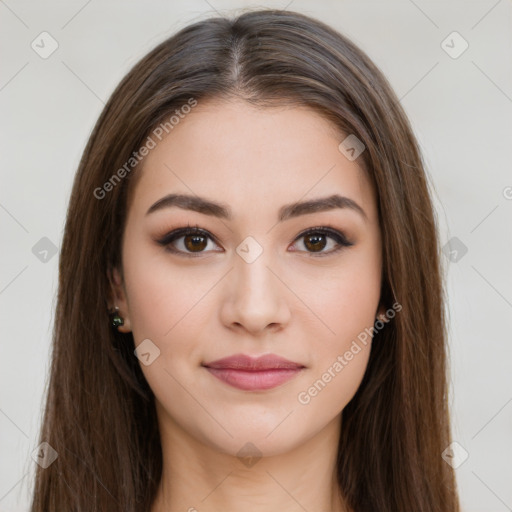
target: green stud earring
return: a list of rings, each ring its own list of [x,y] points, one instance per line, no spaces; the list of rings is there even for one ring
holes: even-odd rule
[[[111,323],[112,327],[116,329],[120,326],[124,325],[124,321],[122,317],[118,314],[119,309],[116,305],[115,307],[115,311],[110,315],[111,317]]]

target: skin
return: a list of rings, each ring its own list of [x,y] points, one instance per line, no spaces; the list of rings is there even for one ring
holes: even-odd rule
[[[304,107],[256,108],[241,100],[200,102],[147,156],[129,208],[122,246],[122,268],[113,271],[114,299],[126,323],[118,330],[133,333],[136,346],[149,338],[161,353],[150,365],[140,365],[155,396],[164,459],[163,476],[151,511],[236,511],[347,511],[335,481],[337,447],[341,425],[341,412],[357,391],[367,366],[372,340],[307,404],[300,403],[297,398],[325,373],[365,328],[370,328],[385,308],[379,307],[382,264],[381,238],[375,193],[357,160],[349,161],[337,148],[345,137],[334,125],[314,111]],[[200,364],[238,353],[257,355],[273,353],[306,366],[295,378],[273,389],[262,391],[241,391],[217,379]],[[285,204],[327,196],[335,193],[351,198],[362,207],[368,219],[347,208],[311,213],[277,223],[277,211]],[[233,211],[232,221],[173,206],[145,215],[150,206],[169,193],[192,194],[227,204]],[[166,251],[157,241],[170,231],[190,224],[211,233],[197,254],[183,236],[174,242],[175,249],[194,254],[188,257]],[[343,233],[353,245],[329,254],[338,244],[327,235],[319,257],[301,234],[305,229],[329,225]],[[248,264],[235,250],[248,235],[256,239],[264,253]],[[255,446],[256,463],[250,465],[238,455],[243,446]]]

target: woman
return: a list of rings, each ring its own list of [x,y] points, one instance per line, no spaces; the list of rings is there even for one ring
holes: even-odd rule
[[[36,475],[32,512],[55,510],[89,511],[262,510],[452,512],[459,510],[454,471],[440,456],[450,442],[445,346],[444,296],[436,224],[422,160],[408,120],[384,76],[359,48],[324,23],[289,11],[263,10],[246,13],[233,20],[214,18],[188,26],[150,52],[124,78],[105,107],[87,145],[73,187],[62,246],[51,374],[41,437],[43,460]]]

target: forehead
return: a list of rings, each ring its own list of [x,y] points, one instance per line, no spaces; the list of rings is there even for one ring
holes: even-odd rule
[[[188,114],[183,116],[146,156],[135,186],[133,208],[147,208],[165,194],[176,192],[222,199],[226,203],[231,205],[235,215],[253,214],[269,206],[276,209],[285,203],[337,193],[350,197],[363,207],[369,217],[376,216],[374,192],[368,177],[357,161],[349,161],[337,148],[346,136],[330,121],[311,108],[292,106],[256,107],[242,100],[209,100],[200,103]]]

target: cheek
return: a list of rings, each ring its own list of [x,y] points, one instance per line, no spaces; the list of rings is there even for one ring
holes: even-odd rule
[[[360,257],[352,260],[345,266],[319,282],[318,293],[306,295],[304,290],[298,293],[308,297],[307,306],[319,316],[308,315],[311,319],[305,329],[308,334],[312,359],[312,368],[311,377],[301,389],[296,401],[309,410],[308,415],[313,411],[325,420],[340,412],[352,398],[358,389],[366,370],[371,349],[372,337],[372,329],[380,297],[380,283],[381,277],[378,257],[367,259]]]
[[[195,316],[195,307],[215,280],[211,271],[199,272],[191,267],[187,268],[172,263],[171,256],[166,254],[163,250],[152,248],[146,248],[134,245],[133,247],[126,246],[126,257],[124,263],[127,288],[127,294],[129,298],[129,311],[134,337],[136,341],[146,338],[164,339],[171,336],[190,315]]]
[[[310,333],[315,326],[318,334],[319,343],[315,343],[315,349],[324,356],[345,351],[353,339],[365,332],[366,328],[373,326],[380,298],[381,278],[379,263],[377,258],[366,259],[357,255],[335,270],[318,274],[315,279],[309,275],[307,280],[296,281],[297,285],[296,290],[298,295],[302,298],[309,311],[299,315],[303,319],[309,318],[308,322]]]
[[[324,363],[309,384],[301,389],[297,396],[297,402],[303,409],[303,415],[315,415],[321,423],[325,423],[339,414],[355,395],[365,373],[371,348],[370,343],[365,344],[357,342],[348,345],[347,349],[338,354],[332,354]]]
[[[144,365],[141,360],[141,368],[149,384],[156,396],[164,402],[172,395],[179,405],[187,398],[182,395],[183,390],[178,383],[191,383],[190,373],[197,370],[204,359],[204,347],[205,333],[212,332],[211,325],[218,304],[215,300],[214,286],[219,280],[217,273],[205,267],[180,266],[171,263],[170,258],[167,254],[151,250],[145,250],[140,247],[127,248],[125,263],[125,273],[132,331],[136,347],[148,338],[157,348],[153,350],[159,355],[150,365]]]
[[[354,259],[335,274],[324,280],[317,294],[310,294],[311,299],[307,304],[322,320],[314,319],[315,330],[312,323],[308,330],[312,360],[312,369],[309,380],[304,383],[296,397],[298,405],[304,409],[303,413],[309,417],[317,417],[320,422],[328,421],[341,412],[357,392],[366,370],[371,350],[372,330],[380,296],[380,270],[377,260],[368,261]]]

